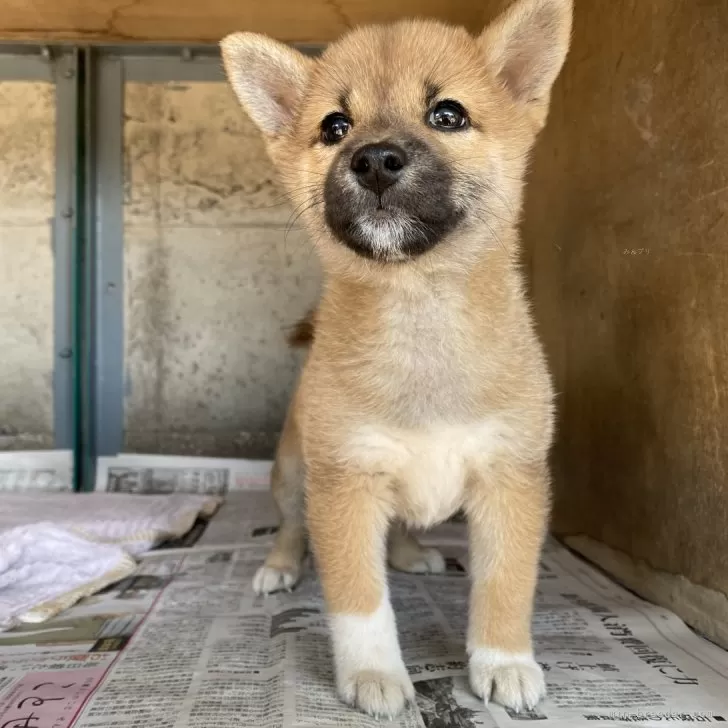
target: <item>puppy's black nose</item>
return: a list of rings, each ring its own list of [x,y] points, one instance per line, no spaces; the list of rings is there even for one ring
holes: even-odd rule
[[[407,163],[407,154],[401,147],[389,142],[380,142],[364,145],[353,154],[350,166],[361,186],[378,194],[383,192],[400,178]]]

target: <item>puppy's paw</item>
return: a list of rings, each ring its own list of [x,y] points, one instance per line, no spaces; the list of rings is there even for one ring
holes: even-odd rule
[[[500,650],[480,647],[471,653],[469,668],[471,688],[477,696],[483,698],[486,703],[492,700],[516,712],[532,709],[545,696],[546,688],[542,670],[529,653],[510,653]]]
[[[336,683],[340,697],[346,703],[376,717],[393,718],[402,711],[406,703],[414,699],[414,690],[400,652],[394,614],[386,592],[379,607],[371,614],[333,614],[330,620],[335,661]]]
[[[273,567],[264,565],[256,573],[253,580],[253,589],[257,595],[264,595],[283,590],[291,590],[295,585],[299,578],[299,569],[294,567],[286,568]]]
[[[446,568],[445,559],[437,548],[422,548],[419,553],[407,562],[401,563],[397,566],[398,570],[410,573],[419,574],[437,574],[444,573]]]
[[[388,673],[375,670],[363,670],[348,677],[340,678],[339,693],[344,702],[376,718],[382,718],[393,719],[404,709],[406,705],[414,700],[415,692],[411,681],[406,671],[399,671],[395,673]]]

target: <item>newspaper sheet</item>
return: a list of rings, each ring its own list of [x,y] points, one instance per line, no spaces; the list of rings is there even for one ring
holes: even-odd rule
[[[267,489],[272,463],[265,461],[124,454],[119,456],[98,458],[95,491],[137,494],[151,494],[186,493],[208,495],[219,495],[238,490]],[[0,452],[0,491],[69,491],[73,489],[73,455],[70,450],[44,451]]]
[[[73,489],[73,455],[71,451],[63,450],[54,451],[38,451],[0,452],[0,491],[69,491]]]
[[[250,584],[276,528],[270,505],[256,492],[232,493],[229,521],[245,513],[236,541],[147,554],[135,574],[50,621],[0,634],[0,727],[9,728],[254,728],[332,726],[418,728],[461,728],[517,726],[532,720],[545,728],[680,725],[728,722],[728,654],[692,633],[677,617],[630,594],[557,544],[549,542],[543,556],[534,623],[536,654],[546,673],[549,695],[533,712],[518,715],[492,704],[486,707],[472,695],[467,683],[464,648],[468,585],[463,524],[448,524],[430,533],[427,541],[441,545],[449,567],[444,575],[418,576],[393,573],[389,576],[405,659],[416,688],[416,703],[394,722],[379,722],[340,704],[334,689],[330,647],[320,588],[310,563],[296,590],[264,598],[254,596]]]
[[[188,493],[211,495],[219,495],[240,490],[267,490],[270,475],[271,463],[267,461],[124,454],[119,456],[98,458],[95,490],[120,493],[151,494]]]

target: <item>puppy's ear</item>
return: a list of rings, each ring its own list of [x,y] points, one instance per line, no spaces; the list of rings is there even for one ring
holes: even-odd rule
[[[295,49],[265,36],[253,33],[234,33],[223,39],[220,43],[225,71],[228,79],[243,108],[266,136],[275,138],[294,120],[298,106],[301,101],[313,61]]]
[[[551,89],[564,63],[570,42],[573,8],[573,0],[518,0],[484,29],[478,41],[491,71],[503,84],[517,102],[524,105],[538,127],[542,127],[547,117]]]

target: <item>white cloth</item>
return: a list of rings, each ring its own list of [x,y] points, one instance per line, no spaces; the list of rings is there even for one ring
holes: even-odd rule
[[[53,616],[77,601],[132,573],[135,568],[134,555],[148,551],[162,540],[182,535],[190,529],[199,515],[212,515],[221,503],[218,497],[180,494],[160,496],[98,493],[81,494],[62,493],[3,493],[0,497],[0,631],[24,622],[40,622]]]
[[[67,530],[49,523],[38,523],[0,531],[0,630],[5,630],[23,622],[40,622],[70,606],[78,600],[132,573],[136,566],[135,560],[121,547],[92,542]]]
[[[182,535],[192,527],[198,515],[212,515],[222,500],[214,496],[178,494],[164,495],[141,495],[106,493],[55,493],[0,493],[0,530],[41,522],[47,522],[70,529],[90,540],[121,545],[128,553],[137,554],[147,551],[164,539]]]

